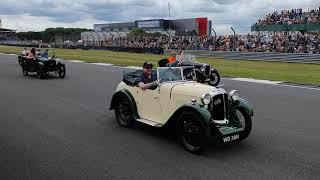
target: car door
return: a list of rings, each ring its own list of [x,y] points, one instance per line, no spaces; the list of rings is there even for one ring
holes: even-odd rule
[[[138,96],[137,103],[137,107],[139,116],[144,119],[152,121],[161,123],[162,121],[161,114],[162,112],[160,102],[160,97],[158,89],[154,90],[148,90],[150,89],[144,90],[143,90],[139,88],[137,91],[137,98]]]

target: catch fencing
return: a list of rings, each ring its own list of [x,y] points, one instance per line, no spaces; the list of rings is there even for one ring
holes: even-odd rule
[[[198,57],[211,57],[227,59],[238,60],[245,60],[258,61],[279,62],[295,63],[314,64],[320,64],[320,54],[316,54],[290,53],[286,53],[264,52],[237,52],[215,51],[211,51],[193,50],[189,50],[191,51],[187,51],[184,53],[189,53]],[[165,51],[168,52],[170,51]]]

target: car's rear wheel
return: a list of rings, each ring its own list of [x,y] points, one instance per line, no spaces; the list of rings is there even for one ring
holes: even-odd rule
[[[217,86],[220,82],[220,76],[218,72],[216,71],[212,71],[211,75],[210,76],[210,81],[207,83],[212,86]]]
[[[205,127],[198,114],[194,112],[186,112],[179,118],[177,130],[178,128],[178,137],[180,142],[186,150],[192,153],[197,153],[202,151],[205,145],[206,134],[205,131]]]
[[[245,130],[240,133],[240,140],[242,140],[248,137],[251,131],[252,127],[252,121],[251,117],[247,112],[242,109],[236,109],[236,116],[241,125],[244,129]]]
[[[65,78],[66,72],[66,68],[64,64],[60,64],[62,65],[59,65],[58,69],[59,77],[61,78]]]
[[[19,66],[20,65],[22,64],[22,60],[20,56],[18,59]]]
[[[127,97],[121,96],[118,100],[115,106],[115,112],[117,121],[120,126],[125,127],[127,128],[132,126],[134,122],[133,112],[130,101],[129,101]]]

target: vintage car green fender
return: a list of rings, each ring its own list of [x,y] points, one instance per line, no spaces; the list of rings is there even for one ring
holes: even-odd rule
[[[123,96],[127,97],[131,105],[131,108],[133,112],[133,115],[135,119],[139,119],[139,115],[138,115],[136,103],[133,97],[129,91],[127,90],[120,90],[116,92],[112,97],[110,108],[110,110],[114,110],[115,108],[116,102],[117,102],[119,97]]]
[[[170,120],[179,118],[179,117],[183,112],[188,111],[192,111],[192,110],[198,113],[202,116],[203,122],[204,120],[205,125],[209,125],[210,124],[211,116],[210,112],[205,108],[200,106],[201,105],[195,104],[194,104],[190,102],[182,106],[177,110],[174,113],[170,118]]]
[[[236,108],[240,108],[244,110],[249,114],[247,115],[253,116],[253,108],[250,104],[250,103],[245,100],[241,98],[240,98],[236,104]]]
[[[209,111],[207,109],[203,107],[198,104],[192,103],[191,102],[186,104],[185,104],[178,109],[173,114],[169,119],[167,123],[171,123],[173,122],[177,123],[177,121],[181,115],[183,115],[184,112],[188,112],[193,111],[198,112],[201,117],[205,126],[205,132],[207,137],[210,137],[211,133],[210,134],[211,128],[210,123],[211,119],[211,115]]]

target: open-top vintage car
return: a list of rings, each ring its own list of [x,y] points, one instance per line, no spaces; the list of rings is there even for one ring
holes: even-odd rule
[[[152,89],[142,90],[134,84],[136,78],[143,74],[142,70],[133,70],[124,73],[123,81],[119,83],[115,93],[112,98],[110,110],[115,110],[116,119],[120,126],[126,127],[130,127],[137,121],[156,127],[163,127],[168,124],[175,124],[175,129],[179,139],[185,149],[191,152],[196,152],[200,151],[211,142],[225,143],[238,142],[248,137],[251,131],[252,124],[253,108],[247,101],[239,97],[238,91],[234,90],[228,93],[222,87],[215,87],[193,81],[184,80],[181,67],[161,67],[157,69],[157,77],[160,82],[158,86]]]
[[[216,69],[212,66],[208,64],[199,62],[196,60],[196,56],[189,54],[185,54],[187,55],[182,55],[177,58],[179,62],[175,64],[176,66],[183,67],[183,74],[185,78],[186,79],[190,80],[194,80],[201,83],[206,83],[213,86],[217,86],[219,84],[220,80],[220,75],[217,69]],[[165,59],[159,61],[159,63],[158,63],[160,67],[165,67],[169,65],[167,60]]]
[[[49,72],[54,72],[58,74],[60,78],[65,78],[66,72],[66,68],[64,63],[59,60],[55,58],[54,50],[53,52],[53,56],[49,58],[47,53],[45,57],[41,52],[38,52],[37,57],[34,59],[28,59],[26,55],[20,55],[18,58],[19,64],[21,65],[22,71],[24,76],[28,76],[29,73],[36,73],[38,78],[43,78],[47,76]]]

